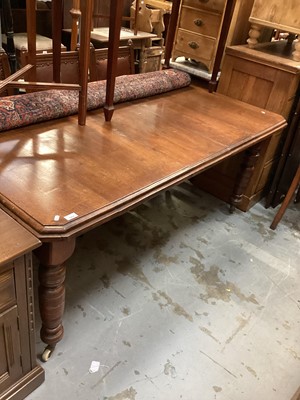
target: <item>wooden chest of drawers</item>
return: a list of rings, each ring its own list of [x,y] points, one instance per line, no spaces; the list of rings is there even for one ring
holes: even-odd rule
[[[174,48],[172,57],[174,61],[180,56],[197,61],[205,65],[210,74],[213,68],[214,60],[223,19],[223,15],[226,3],[226,0],[182,0]]]
[[[44,370],[36,363],[33,295],[33,282],[31,256],[31,250],[39,246],[40,242],[31,234],[0,209],[0,224],[1,228],[0,249],[0,400],[19,400],[23,399],[44,381]]]

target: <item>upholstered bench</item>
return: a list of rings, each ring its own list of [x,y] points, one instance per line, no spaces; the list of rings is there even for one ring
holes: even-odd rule
[[[44,36],[42,35],[37,34],[36,37],[36,48],[37,52],[47,51],[51,52],[53,47],[52,43],[52,39]],[[26,51],[28,50],[27,33],[14,33],[14,36],[13,36],[15,48],[20,51],[22,50]],[[3,43],[7,44],[6,43],[6,35],[3,35]],[[62,45],[62,49],[66,49],[66,47]]]
[[[0,131],[4,131],[15,128],[48,120],[59,118],[77,113],[78,109],[78,92],[69,90],[49,90],[19,95],[8,96],[0,99]],[[114,104],[159,94],[190,85],[191,78],[188,74],[182,71],[171,69],[165,69],[165,70],[133,75],[126,75],[117,77],[114,96]],[[104,106],[106,95],[106,80],[89,82],[88,87],[88,100],[87,104],[88,110],[96,109]]]
[[[27,33],[20,32],[22,33],[14,33],[13,38],[16,55],[19,65],[22,66],[22,53],[26,54],[28,50],[28,46]],[[45,53],[52,52],[53,47],[52,39],[42,35],[36,34],[36,52],[40,53],[47,52]],[[3,33],[2,40],[4,47],[7,43],[7,36]],[[62,51],[66,51],[66,47],[62,43],[61,47]]]

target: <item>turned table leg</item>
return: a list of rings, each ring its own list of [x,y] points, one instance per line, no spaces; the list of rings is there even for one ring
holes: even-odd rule
[[[247,187],[249,183],[255,169],[255,166],[259,157],[262,143],[259,143],[246,150],[244,158],[239,172],[235,183],[232,195],[230,199],[230,212],[233,212],[238,204],[241,202],[243,194],[244,194]]]
[[[247,40],[248,45],[250,48],[254,48],[258,42],[258,39],[261,33],[261,26],[256,24],[252,24],[249,33],[249,37]]]
[[[39,248],[35,252],[40,262],[39,271],[39,303],[42,326],[40,333],[42,341],[48,345],[44,351],[42,357],[43,361],[47,361],[52,353],[56,345],[63,338],[63,327],[62,320],[64,311],[65,299],[65,281],[66,269],[65,262],[72,254],[75,248],[75,238],[50,242],[46,242]]]
[[[292,57],[294,61],[300,61],[300,39],[296,39],[295,42],[295,46],[294,50],[292,54]]]

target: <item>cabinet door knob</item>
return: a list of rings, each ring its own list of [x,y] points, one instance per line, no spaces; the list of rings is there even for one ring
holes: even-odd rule
[[[200,19],[196,19],[193,21],[195,25],[199,27],[203,25],[203,21]]]
[[[188,44],[192,49],[196,49],[200,47],[199,46],[197,42],[193,41],[189,42]]]

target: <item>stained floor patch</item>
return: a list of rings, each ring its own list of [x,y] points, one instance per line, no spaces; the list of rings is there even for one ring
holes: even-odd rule
[[[162,194],[130,212],[95,229],[77,240],[78,245],[71,259],[67,261],[66,292],[66,311],[63,319],[65,334],[48,363],[43,364],[46,374],[46,381],[30,395],[28,400],[200,400],[242,400],[265,399],[279,400],[290,399],[299,386],[300,367],[299,314],[299,291],[300,279],[299,266],[300,232],[295,230],[300,207],[292,204],[274,233],[268,231],[275,212],[274,208],[265,209],[263,204],[255,205],[250,213],[237,212],[229,214],[227,205],[196,189],[186,182],[179,187]],[[100,361],[100,368],[95,374],[88,373],[92,360]],[[44,349],[44,344],[38,339],[36,346],[39,356]],[[36,333],[37,339],[42,322],[37,318]],[[154,113],[150,123],[155,123]]]
[[[240,300],[252,303],[258,305],[258,301],[256,299],[254,294],[247,296],[242,293],[241,289],[236,286],[233,282],[227,281],[223,281],[220,277],[221,273],[221,269],[217,266],[213,265],[206,269],[205,265],[198,259],[190,256],[190,261],[194,266],[190,268],[191,271],[199,285],[203,286],[207,294],[200,294],[200,298],[208,303],[208,300],[214,299],[221,300],[228,303],[231,299],[232,295],[237,296]]]
[[[136,398],[137,393],[135,389],[132,387],[129,388],[113,396],[103,398],[105,399],[103,400],[135,400]]]
[[[179,304],[173,301],[171,297],[169,296],[164,292],[160,290],[156,292],[158,293],[152,293],[152,296],[154,300],[159,302],[159,305],[161,309],[167,307],[172,309],[174,313],[178,315],[178,316],[182,316],[191,322],[193,322],[193,317]],[[162,302],[164,298],[165,302]]]

